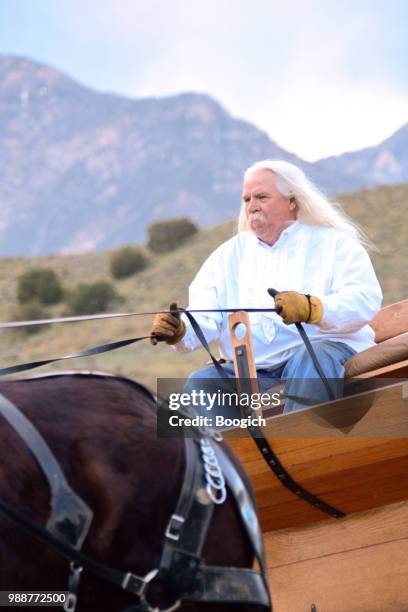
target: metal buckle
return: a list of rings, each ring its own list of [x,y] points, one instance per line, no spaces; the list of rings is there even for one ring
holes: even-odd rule
[[[178,609],[181,605],[181,599],[176,600],[171,606],[165,609],[153,608],[150,605],[146,597],[146,591],[149,584],[158,574],[160,570],[156,568],[147,573],[143,578],[141,586],[139,590],[135,593],[140,599],[140,603],[144,605],[148,612],[172,612]],[[130,571],[125,576],[122,582],[122,587],[125,589],[133,575]]]
[[[67,596],[64,603],[63,608],[64,612],[74,612],[77,604],[77,597],[74,593],[68,592]]]
[[[170,520],[165,533],[165,536],[175,541],[179,541],[180,533],[172,533],[172,529],[174,528],[178,528],[180,529],[185,520],[184,518],[176,514],[173,514]]]
[[[137,590],[133,591],[136,595],[140,597],[144,596],[145,591],[148,583],[152,581],[158,573],[160,569],[154,569],[149,572],[142,578],[138,576],[136,576],[131,572],[127,572],[124,577],[121,583],[121,587],[125,590],[129,590],[128,589],[129,584],[133,578],[137,578],[141,583],[140,587]]]

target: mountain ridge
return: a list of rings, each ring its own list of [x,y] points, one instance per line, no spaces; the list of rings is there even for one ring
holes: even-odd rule
[[[0,255],[42,255],[54,252],[71,252],[110,248],[126,243],[143,240],[146,226],[159,219],[188,215],[203,228],[221,222],[236,214],[239,207],[242,176],[244,169],[256,160],[269,157],[284,159],[300,166],[318,184],[331,193],[348,192],[364,186],[365,180],[358,167],[368,175],[368,161],[359,164],[356,158],[348,158],[340,164],[332,158],[313,163],[305,161],[280,147],[264,132],[245,120],[232,117],[224,107],[206,93],[185,92],[174,96],[134,99],[109,92],[99,93],[52,67],[20,57],[0,56],[0,201],[2,208],[0,223]],[[408,160],[405,179],[405,165],[397,175],[408,181]],[[400,148],[405,156],[404,138]],[[372,176],[368,183],[379,179]]]

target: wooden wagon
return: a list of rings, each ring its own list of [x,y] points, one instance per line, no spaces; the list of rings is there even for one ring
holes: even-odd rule
[[[346,384],[345,398],[285,415],[274,415],[267,419],[264,432],[275,453],[292,478],[312,493],[345,513],[345,518],[333,519],[283,486],[270,470],[251,438],[242,436],[242,430],[232,430],[227,433],[227,440],[239,457],[251,478],[256,494],[265,541],[274,612],[401,612],[408,609],[408,300],[383,309],[372,323],[376,336],[376,346],[354,357],[346,363],[346,375],[353,378],[353,382]],[[366,385],[362,388],[356,387],[355,377]]]

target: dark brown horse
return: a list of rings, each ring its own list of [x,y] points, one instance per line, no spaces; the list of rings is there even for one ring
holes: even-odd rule
[[[181,439],[161,439],[157,437],[155,401],[147,390],[127,379],[105,375],[70,373],[13,381],[0,381],[0,392],[13,403],[28,417],[45,439],[58,460],[70,485],[94,511],[94,519],[82,550],[88,555],[113,568],[123,571],[131,571],[142,576],[157,566],[161,553],[165,528],[177,502],[184,473],[184,445]],[[0,518],[0,590],[67,590],[68,562],[51,550],[5,520]],[[25,444],[0,415],[0,442],[2,454],[0,474],[0,498],[43,526],[49,512],[50,491],[43,475]],[[251,568],[253,553],[232,495],[225,503],[216,507],[203,553],[208,564]],[[79,587],[77,612],[96,610],[102,612],[119,611],[137,602],[134,596],[85,571]],[[180,610],[243,610],[240,605],[184,603]],[[169,604],[168,598],[152,584],[149,596],[157,606]],[[241,476],[249,486],[242,469],[238,467]]]

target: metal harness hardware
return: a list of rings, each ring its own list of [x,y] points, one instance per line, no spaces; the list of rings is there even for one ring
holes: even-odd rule
[[[150,571],[146,574],[142,580],[142,584],[135,594],[139,597],[139,604],[136,609],[139,608],[145,608],[145,612],[172,612],[176,610],[180,607],[182,602],[181,599],[177,599],[172,605],[166,608],[151,607],[147,599],[146,592],[149,585],[156,577],[159,573],[161,569],[157,568]],[[129,581],[130,581],[133,574],[129,573],[125,575],[122,585],[122,587],[126,590]],[[132,607],[129,609],[132,610]]]
[[[224,478],[215,453],[208,439],[201,439],[200,443],[206,482],[206,491],[213,502],[218,505],[222,504],[226,499],[227,495],[225,479]]]
[[[179,539],[180,535],[180,531],[182,526],[186,519],[176,514],[173,514],[167,527],[165,532],[165,536],[175,541]]]

